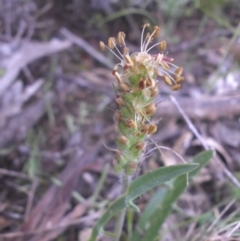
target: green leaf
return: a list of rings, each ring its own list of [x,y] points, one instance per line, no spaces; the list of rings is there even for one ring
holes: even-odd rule
[[[174,166],[162,167],[148,173],[134,180],[131,184],[128,193],[124,194],[110,205],[105,212],[102,217],[98,220],[93,229],[91,237],[88,241],[95,241],[98,235],[102,232],[105,225],[113,216],[126,207],[129,207],[129,204],[136,198],[153,188],[178,176],[192,171],[198,167],[198,164],[193,163],[193,164],[176,165]],[[130,205],[133,207],[133,204]],[[135,208],[136,210],[136,205]]]
[[[173,205],[185,189],[187,185],[188,180],[186,175],[181,175],[174,180],[171,186],[167,188],[167,186],[161,187],[159,191],[155,194],[143,213],[140,219],[133,237],[132,241],[140,241],[138,240],[145,241],[154,240],[158,237],[158,233],[162,225],[169,214]],[[199,172],[201,168],[205,166],[213,156],[213,151],[205,151],[195,156],[193,162],[199,164],[197,168],[191,171],[188,176],[189,180],[193,177]],[[145,232],[144,238],[140,239],[140,234],[142,234]]]

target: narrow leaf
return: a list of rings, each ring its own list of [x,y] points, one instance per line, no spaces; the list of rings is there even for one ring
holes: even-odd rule
[[[176,177],[185,173],[187,173],[197,168],[199,164],[185,164],[183,165],[179,165],[164,167],[159,168],[144,175],[138,178],[131,183],[128,193],[122,196],[112,203],[107,209],[101,218],[98,220],[93,229],[91,237],[88,241],[95,241],[97,237],[101,232],[108,221],[116,214],[124,208],[128,206],[130,202],[144,193],[155,187]]]
[[[133,236],[132,241],[137,241],[141,240],[144,241],[155,240],[162,225],[169,214],[173,205],[185,189],[187,185],[187,177],[183,174],[175,179],[172,184],[170,188],[166,191],[166,187],[162,190],[161,195],[163,195],[159,199],[158,205],[155,204],[155,211],[151,210],[150,216],[144,212],[139,222],[137,230],[141,230],[141,233],[146,232],[143,239],[140,238],[140,233],[136,231]],[[201,168],[205,166],[213,156],[213,151],[205,151],[195,156],[193,162],[199,165],[198,167],[190,172],[189,173],[189,180],[193,177],[199,172]],[[149,207],[147,205],[146,211],[149,211]],[[159,197],[159,193],[155,194]],[[152,200],[156,199],[154,196]]]

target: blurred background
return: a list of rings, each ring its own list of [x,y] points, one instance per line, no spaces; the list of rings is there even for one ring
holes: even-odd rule
[[[116,108],[114,87],[115,79],[110,72],[118,60],[109,52],[102,53],[99,48],[99,41],[107,41],[108,37],[117,35],[119,31],[125,31],[127,45],[132,52],[140,50],[141,26],[145,23],[160,26],[161,32],[158,41],[166,40],[168,44],[166,55],[175,59],[175,64],[184,68],[184,82],[180,91],[174,93],[163,83],[160,88],[158,111],[154,118],[159,122],[158,131],[153,137],[154,141],[175,151],[189,161],[196,154],[204,149],[202,143],[189,128],[181,114],[169,97],[173,95],[177,102],[191,120],[207,146],[216,150],[216,156],[207,167],[201,172],[176,205],[164,228],[161,240],[231,240],[224,238],[227,232],[231,231],[231,224],[239,220],[240,176],[240,38],[240,5],[238,0],[125,0],[121,1],[115,0],[0,0],[0,240],[29,240],[33,241],[66,240],[86,240],[92,227],[110,201],[115,199],[121,192],[117,176],[112,169],[113,152],[108,149],[114,149],[116,133],[112,117]],[[142,173],[160,166],[182,163],[180,159],[170,151],[165,150],[162,154],[155,152],[140,165]],[[152,196],[149,192],[137,202],[142,211]],[[202,239],[202,231],[210,227],[209,235]],[[235,240],[240,240],[239,228],[234,231]],[[110,221],[107,228],[111,230],[113,226]],[[153,48],[152,53],[157,54],[158,50]],[[149,142],[148,149],[154,148]]]

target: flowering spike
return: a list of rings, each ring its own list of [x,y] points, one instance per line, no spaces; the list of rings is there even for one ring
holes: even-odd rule
[[[118,148],[114,162],[116,172],[124,172],[130,176],[136,169],[145,149],[145,138],[149,135],[154,134],[157,130],[157,125],[151,122],[151,117],[157,110],[155,98],[159,93],[160,80],[164,82],[174,90],[178,90],[184,78],[182,76],[183,68],[177,66],[172,63],[173,59],[164,54],[167,45],[165,40],[153,45],[152,42],[160,33],[160,28],[155,26],[151,33],[144,34],[145,29],[150,25],[144,23],[141,38],[141,51],[133,53],[129,53],[129,49],[125,45],[125,33],[120,31],[116,39],[113,37],[109,37],[107,46],[102,42],[99,43],[102,50],[108,49],[116,55],[120,60],[113,70],[113,75],[115,76],[118,88],[118,93],[115,99],[119,109],[114,114],[114,120],[117,128],[118,134],[117,140]],[[150,54],[150,50],[157,46],[160,48],[160,53]],[[124,47],[121,53],[117,45]]]

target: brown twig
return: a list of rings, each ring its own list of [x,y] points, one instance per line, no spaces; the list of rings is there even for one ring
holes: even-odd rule
[[[176,99],[172,96],[170,96],[171,101],[172,101],[177,108],[188,125],[189,128],[199,140],[202,145],[203,146],[205,150],[209,150],[210,148],[205,142],[204,140],[193,124],[189,117],[186,115],[184,111],[179,104]],[[233,184],[240,188],[240,184],[238,180],[236,178],[226,167],[218,158],[215,158],[221,166],[222,167],[225,174]]]
[[[98,51],[94,48],[87,42],[81,38],[77,36],[65,28],[61,28],[60,31],[60,32],[62,35],[73,43],[80,47],[81,49],[85,51],[95,59],[107,67],[111,69],[115,66],[114,65],[111,61]]]

